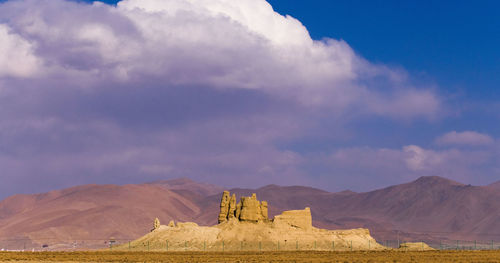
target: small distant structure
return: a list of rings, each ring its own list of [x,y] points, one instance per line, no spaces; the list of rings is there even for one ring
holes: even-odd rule
[[[155,218],[153,226],[153,230],[152,228],[151,232],[157,229],[161,226],[160,221],[158,218]]]

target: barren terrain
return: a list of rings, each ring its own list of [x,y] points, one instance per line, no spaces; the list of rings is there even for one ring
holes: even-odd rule
[[[107,246],[106,240],[114,239],[124,241],[134,240],[150,230],[155,216],[165,223],[171,220],[186,222],[195,222],[203,226],[216,224],[222,187],[194,182],[187,179],[178,179],[139,185],[86,185],[34,195],[18,195],[10,197],[0,202],[0,248],[11,249],[39,249],[44,243],[55,249],[71,249],[75,243],[79,249]],[[382,243],[387,240],[416,241],[438,244],[444,242],[460,240],[461,245],[465,241],[500,242],[500,202],[500,188],[497,183],[489,186],[469,186],[438,177],[423,177],[415,181],[365,193],[344,192],[332,193],[313,188],[297,186],[284,187],[271,185],[257,189],[236,189],[230,190],[239,196],[250,195],[255,192],[261,199],[269,201],[269,217],[290,209],[302,209],[309,205],[313,214],[313,225],[320,228],[337,229],[367,228],[375,239]]]
[[[37,253],[25,252],[0,252],[0,262],[276,262],[308,262],[312,263],[321,262],[421,262],[500,262],[500,253],[497,251],[438,251],[416,252],[401,252],[388,250],[389,251],[327,252],[312,251],[266,252],[162,252],[44,252]]]

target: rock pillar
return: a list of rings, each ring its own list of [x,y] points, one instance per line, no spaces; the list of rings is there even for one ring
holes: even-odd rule
[[[229,191],[224,191],[221,200],[220,207],[220,211],[218,219],[218,222],[219,224],[223,222],[227,221],[229,209],[230,200],[229,195],[230,195]]]
[[[159,228],[160,226],[160,220],[157,218],[155,218],[154,222],[154,226],[153,230],[155,230]]]
[[[234,218],[235,217],[236,207],[236,196],[237,195],[233,194],[230,199],[229,204],[228,215],[228,219]]]

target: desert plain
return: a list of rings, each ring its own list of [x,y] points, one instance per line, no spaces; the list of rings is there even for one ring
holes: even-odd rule
[[[402,251],[386,250],[384,251],[364,251],[342,252],[308,251],[258,252],[134,252],[112,251],[91,251],[67,252],[0,252],[0,262],[276,262],[309,262],[313,263],[328,262],[415,262],[500,262],[500,252],[491,250],[475,251]]]

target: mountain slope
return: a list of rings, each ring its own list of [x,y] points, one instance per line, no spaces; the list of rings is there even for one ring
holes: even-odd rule
[[[201,210],[188,194],[181,195],[157,185],[127,185],[123,186],[109,185],[86,185],[35,195],[19,195],[8,198],[0,203],[0,239],[20,239],[24,238],[41,243],[50,243],[67,241],[90,240],[105,240],[111,237],[119,239],[131,239],[143,234],[151,228],[151,222],[155,217],[166,218],[174,218],[185,221],[191,221]]]
[[[239,197],[257,193],[260,200],[267,200],[269,204],[269,213],[271,217],[285,210],[302,209],[307,206],[311,207],[315,226],[330,229],[369,228],[376,239],[381,240],[401,238],[411,240],[435,240],[439,238],[493,240],[500,239],[500,189],[492,186],[476,186],[464,185],[441,177],[424,177],[412,182],[363,193],[345,192],[333,193],[308,187],[295,186],[285,187],[270,185],[257,189],[229,189]],[[221,188],[212,185],[196,183],[188,179],[177,179],[138,185],[86,185],[34,195],[15,195],[0,202],[0,246],[5,246],[6,242],[12,244],[31,240],[39,244],[87,240],[87,246],[91,246],[90,240],[95,240],[94,245],[112,237],[119,239],[135,239],[151,229],[153,218],[158,217],[165,225],[170,220],[193,221],[203,225],[212,225],[216,223],[219,206]]]

